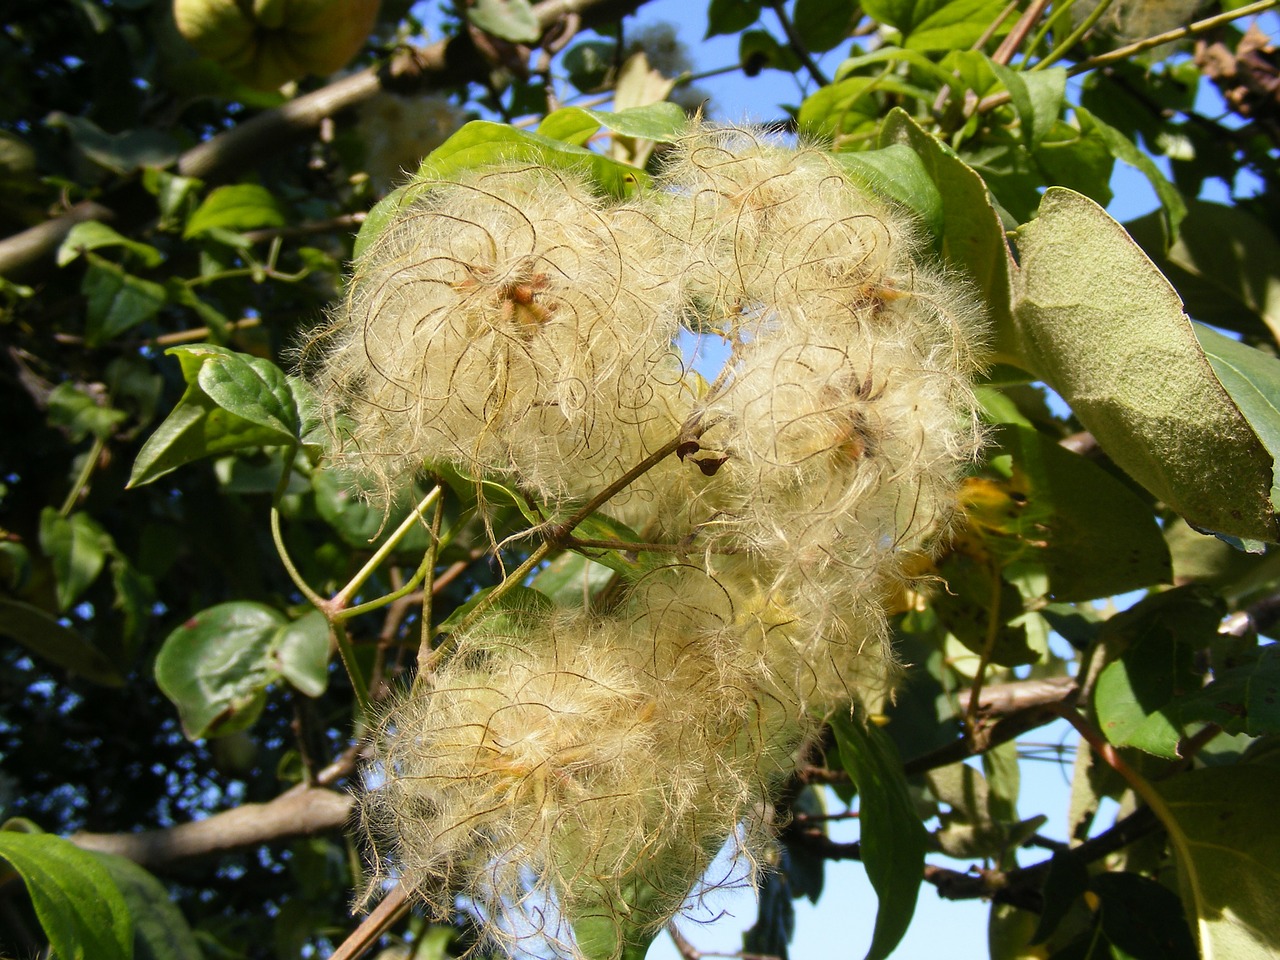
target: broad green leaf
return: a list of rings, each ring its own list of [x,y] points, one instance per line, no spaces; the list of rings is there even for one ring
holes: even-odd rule
[[[1193,330],[1218,380],[1273,460],[1270,497],[1273,508],[1280,507],[1280,360],[1223,335],[1201,324],[1193,324]]]
[[[1250,652],[1241,663],[1221,671],[1215,671],[1214,679],[1201,689],[1170,703],[1168,709],[1181,723],[1210,722],[1218,724],[1228,733],[1255,736],[1280,734],[1280,644],[1268,644]]]
[[[204,184],[196,178],[181,176],[168,171],[152,167],[143,170],[142,182],[145,189],[155,197],[160,213],[160,228],[168,230],[176,229],[181,226],[185,220],[192,200]]]
[[[578,553],[566,551],[549,562],[530,582],[531,587],[550,598],[557,607],[586,607],[593,596],[613,580],[614,572],[609,568]]]
[[[447,180],[464,171],[496,163],[538,162],[554,168],[574,170],[591,175],[604,191],[617,196],[627,195],[650,180],[642,171],[579,147],[504,124],[478,120],[469,122],[423,160],[415,177],[415,186],[429,185],[430,181]]]
[[[1148,179],[1160,201],[1164,218],[1165,234],[1166,238],[1178,238],[1181,224],[1187,213],[1186,203],[1174,185],[1169,181],[1146,153],[1142,152],[1132,140],[1081,106],[1075,105],[1073,109],[1083,122],[1088,122],[1100,135],[1116,159],[1136,168]]]
[[[835,159],[844,167],[850,178],[872,190],[895,201],[920,218],[932,236],[941,236],[944,228],[943,199],[919,155],[905,144],[892,144],[881,149],[852,152],[841,152],[834,154]]]
[[[1222,609],[1219,602],[1199,587],[1184,587],[1149,596],[1133,607],[1112,617],[1101,629],[1107,649],[1120,649],[1120,656],[1103,669],[1095,686],[1094,703],[1100,729],[1112,744],[1136,747],[1159,757],[1174,758],[1183,732],[1175,711],[1166,710],[1174,699],[1199,688],[1201,680],[1192,668],[1193,652],[1211,642],[1216,636]]]
[[[850,35],[859,15],[859,6],[852,0],[797,0],[792,15],[792,21],[803,46],[812,53],[823,53],[837,46]]]
[[[615,134],[667,143],[673,142],[689,128],[689,122],[682,108],[667,100],[647,105],[630,108],[614,113],[598,111],[577,107],[565,107],[548,114],[537,128],[537,133],[552,139],[581,144],[602,127]]]
[[[479,0],[466,9],[467,18],[475,26],[484,32],[512,43],[523,44],[536,43],[543,34],[537,16],[528,0]]]
[[[1035,944],[1042,943],[1052,935],[1077,900],[1086,890],[1090,879],[1087,865],[1084,860],[1070,850],[1059,850],[1052,855],[1042,891],[1044,908],[1030,943]]]
[[[168,635],[155,661],[155,675],[160,688],[178,708],[185,734],[189,739],[225,735],[246,728],[256,720],[264,701],[266,687],[277,677],[270,660],[279,628],[287,622],[283,614],[265,605],[249,602],[229,602],[203,610]]]
[[[942,231],[938,239],[938,248],[948,265],[966,279],[986,306],[995,334],[994,350],[997,362],[1006,348],[1006,332],[1009,327],[1009,279],[1011,261],[1003,229],[986,187],[979,176],[943,144],[922,129],[902,110],[894,109],[885,120],[880,135],[880,147],[903,143],[917,153],[942,199]]]
[[[113,134],[106,132],[86,117],[72,116],[55,110],[43,120],[47,126],[66,129],[75,145],[93,162],[114,173],[122,176],[144,167],[167,167],[177,158],[181,148],[174,138],[156,129],[134,128]]]
[[[347,546],[367,550],[380,534],[395,529],[428,491],[417,484],[399,495],[388,510],[371,505],[362,495],[356,479],[341,469],[328,468],[314,471],[312,480],[317,512],[339,535]],[[408,555],[425,551],[429,543],[429,533],[425,527],[417,526],[406,535],[397,548],[398,553]]]
[[[801,105],[797,120],[800,129],[810,135],[827,139],[836,139],[872,130],[878,120],[880,106],[870,95],[877,87],[878,77],[851,76],[821,88],[805,99]]]
[[[328,622],[318,610],[311,610],[300,618],[285,624],[278,629],[273,639],[270,656],[274,671],[302,693],[312,698],[321,696],[327,687],[330,644],[330,632]]]
[[[622,903],[611,902],[592,905],[588,899],[580,896],[577,901],[581,906],[577,916],[570,918],[577,946],[586,960],[645,960],[650,945],[660,929],[658,921],[676,906],[672,901],[674,891],[681,883],[686,891],[697,878],[682,876],[675,880],[660,866],[651,866],[625,886]],[[664,883],[661,889],[648,879],[655,876]]]
[[[256,229],[285,226],[286,220],[285,212],[273,195],[266,188],[253,184],[239,184],[219,187],[212,191],[189,218],[183,233],[184,239],[190,239],[215,230],[238,232]]]
[[[1101,931],[1112,946],[1111,957],[1122,957],[1126,960],[1197,960],[1197,952],[1182,906],[1177,895],[1154,879],[1129,872],[1103,871],[1091,879],[1088,890],[1098,898]]]
[[[1039,145],[1056,125],[1065,102],[1067,71],[1061,68],[1051,68],[1044,71],[1028,72],[1015,70],[995,61],[990,61],[991,68],[1010,93],[1011,101],[1020,119],[1022,139],[1027,146],[1033,148]]]
[[[870,881],[877,894],[879,905],[871,945],[865,960],[882,960],[894,950],[911,922],[922,878],[928,836],[916,814],[895,746],[883,731],[838,712],[831,722],[843,764],[852,779],[860,798],[861,854]]]
[[[270,361],[209,344],[173,347],[166,352],[178,358],[187,388],[176,407],[144,445],[134,464],[129,486],[134,487],[149,483],[182,465],[206,457],[248,447],[279,446],[311,448],[317,425],[314,397],[309,386],[299,379],[287,377]]]
[[[37,916],[55,954],[62,960],[133,960],[134,933],[131,915],[116,883],[94,855],[77,847],[67,840],[53,835],[0,830],[0,854],[23,879]]]
[[[606,86],[610,73],[615,67],[617,51],[617,43],[610,40],[588,40],[575,44],[566,51],[561,60],[561,64],[568,76],[569,81],[580,91],[586,93],[597,92]]]
[[[68,381],[57,385],[47,398],[47,410],[50,423],[67,431],[71,440],[77,443],[92,435],[104,440],[109,438],[121,424],[128,419],[128,414],[105,403],[101,404],[87,391],[76,384]]]
[[[762,0],[710,0],[707,13],[708,27],[704,40],[719,35],[738,33],[755,23],[761,12]]]
[[[1007,424],[1000,427],[994,437],[1000,453],[993,453],[996,468],[1004,467],[1003,456],[1008,454],[1010,483],[1022,496],[1014,526],[1020,542],[1014,559],[1043,567],[1048,578],[1050,598],[1060,602],[1092,600],[1171,580],[1171,563],[1167,546],[1150,505],[1120,481],[1089,460],[1062,447],[1051,438],[1029,427]]]
[[[476,120],[466,124],[422,161],[412,182],[392,192],[370,211],[356,238],[353,255],[358,260],[390,222],[436,182],[450,180],[469,170],[489,165],[516,163],[540,163],[558,169],[573,170],[590,176],[604,192],[617,196],[628,195],[651,180],[643,171],[578,146],[505,124]]]
[[[63,518],[55,508],[47,507],[41,512],[39,536],[42,550],[51,560],[57,585],[57,598],[60,611],[68,609],[96,578],[103,568],[108,550],[113,546],[110,536],[89,514],[78,512]]]
[[[988,30],[1006,5],[1000,0],[947,0],[906,31],[903,45],[909,48],[927,51],[944,51],[972,48]]]
[[[110,686],[123,685],[123,677],[117,666],[100,650],[88,642],[77,632],[43,610],[21,601],[0,597],[0,635],[6,635],[22,644],[35,654],[50,662],[67,669],[95,683]]]
[[[65,266],[87,251],[110,247],[120,247],[138,258],[144,267],[157,267],[164,259],[163,253],[151,245],[131,240],[107,225],[98,221],[85,221],[75,225],[64,239],[56,254],[56,262],[59,267]]]
[[[1270,499],[1273,459],[1215,375],[1173,290],[1119,224],[1089,199],[1060,188],[1048,189],[1036,219],[1017,230],[1020,267],[1013,276],[1014,328],[1000,341],[1011,342],[1020,363],[1055,389],[1121,468],[1198,527],[1245,538],[1275,539],[1278,530]]]
[[[1156,212],[1125,225],[1178,290],[1190,315],[1196,320],[1241,332],[1258,333],[1269,331],[1272,337],[1280,341],[1280,241],[1270,227],[1241,209],[1203,201],[1191,201],[1178,236],[1172,245],[1168,245]]]
[[[1280,887],[1280,832],[1275,831],[1276,771],[1271,767],[1238,764],[1188,772],[1154,785],[1166,804],[1168,817],[1161,816],[1177,855],[1179,887],[1185,909],[1194,926],[1202,960],[1273,960],[1280,937],[1280,903],[1275,896]]]
[[[524,620],[533,615],[544,615],[550,611],[551,603],[547,596],[536,590],[521,586],[514,586],[491,602],[490,596],[494,588],[484,588],[454,610],[436,629],[442,633],[452,632],[478,608],[484,607],[484,611],[470,628],[490,631],[521,630]]]
[[[207,351],[199,347],[186,349],[202,358],[197,375],[197,382],[202,391],[219,407],[237,417],[276,433],[278,443],[291,443],[301,439],[303,427],[295,384],[270,360],[230,351]]]
[[[936,11],[940,7],[946,4],[949,0],[865,0],[861,5],[865,14],[880,23],[897,28],[905,34],[915,25]]]
[[[203,954],[187,921],[174,902],[171,892],[151,873],[131,861],[119,856],[95,852],[94,856],[114,881],[126,905],[133,924],[133,960],[203,960]]]
[[[91,253],[85,253],[89,263],[81,284],[81,292],[86,300],[86,315],[85,336],[88,346],[99,346],[155,316],[166,303],[168,295],[162,285],[133,276],[118,266]]]
[[[791,48],[780,43],[772,34],[765,30],[756,29],[743,32],[739,40],[739,60],[743,73],[748,77],[754,77],[765,69],[775,69],[790,73],[794,73],[802,67],[799,58]]]
[[[964,647],[976,654],[986,653],[993,664],[1010,667],[1034,663],[1042,659],[1042,652],[1029,644],[1025,624],[1012,623],[1024,613],[1024,604],[1018,589],[1002,576],[996,584],[992,579],[1000,576],[991,559],[956,548],[939,565],[938,572],[948,587],[934,599],[933,604],[940,622]],[[998,602],[993,610],[992,597],[998,589]],[[997,625],[992,633],[993,616]]]
[[[590,546],[574,547],[574,549],[588,558],[611,569],[633,581],[670,561],[670,555],[651,551],[628,551]],[[639,542],[640,538],[630,527],[602,513],[596,512],[577,525],[572,534],[575,539],[613,542]]]

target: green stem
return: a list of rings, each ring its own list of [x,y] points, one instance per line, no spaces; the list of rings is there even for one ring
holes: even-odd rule
[[[1024,52],[1024,62],[1031,59],[1044,41],[1049,33],[1063,17],[1068,16],[1076,0],[1065,0],[1065,2],[1056,4],[1053,12],[1043,23]]]
[[[418,678],[425,676],[424,667],[431,658],[430,625],[432,617],[433,584],[426,584],[423,590],[423,598],[421,610],[421,634],[418,655],[418,671],[414,683],[418,683]],[[442,520],[442,501],[437,503],[432,522],[431,536],[424,565],[428,572],[433,572],[438,551],[440,528]]]
[[[335,619],[330,622],[340,655],[356,696],[358,711],[357,721],[359,727],[367,726],[372,716],[372,706],[366,680],[356,658],[354,648],[347,634],[344,624]],[[361,735],[358,729],[357,736]]]
[[[341,589],[330,602],[339,609],[344,609],[361,587],[394,550],[416,523],[424,519],[423,514],[441,495],[442,489],[438,484],[422,499],[410,514],[378,549],[348,584]],[[395,595],[382,598],[383,603],[396,599]],[[370,608],[368,604],[363,604],[351,610]],[[352,615],[351,611],[347,611],[346,615]]]
[[[278,504],[273,504],[270,513],[270,527],[273,541],[283,566],[294,584],[307,600],[315,606],[331,620],[332,605],[309,586],[293,562],[283,541]]]
[[[87,485],[105,446],[105,440],[99,436],[95,436],[94,441],[78,474],[67,496],[59,509],[59,515],[64,518],[70,514]]]
[[[1078,63],[1069,70],[1069,75],[1073,76],[1115,62],[1164,44],[1198,35],[1241,18],[1265,12],[1275,7],[1280,0],[1258,0],[1258,2],[1213,16],[1200,21],[1153,36]]]
[[[1095,24],[1106,11],[1113,0],[1100,0],[1080,25],[1042,59],[1029,69],[1033,72],[1051,65],[1064,57]]]
[[[487,612],[488,608],[514,587],[520,584],[531,571],[546,558],[553,548],[553,542],[548,540],[540,544],[523,563],[508,575],[484,597],[484,602],[477,605],[466,617],[450,630],[451,635],[463,632]],[[433,668],[445,646],[441,645],[431,652],[425,659],[428,669]]]

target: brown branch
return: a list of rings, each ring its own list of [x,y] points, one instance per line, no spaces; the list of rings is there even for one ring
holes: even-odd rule
[[[354,807],[353,798],[347,794],[324,788],[302,787],[289,791],[266,804],[248,804],[192,822],[170,828],[132,833],[105,834],[84,832],[73,834],[69,839],[82,848],[119,855],[150,869],[163,869],[180,861],[217,854],[265,843],[335,831],[345,826]]]

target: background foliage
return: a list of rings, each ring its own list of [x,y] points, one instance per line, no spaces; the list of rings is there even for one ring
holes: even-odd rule
[[[512,155],[587,167],[603,191],[631,190],[701,99],[678,36],[632,25],[641,2],[486,0],[436,13],[388,0],[345,72],[257,90],[255,73],[200,57],[161,0],[10,1],[0,39],[0,322],[4,338],[0,446],[0,804],[9,823],[0,836],[0,954],[191,958],[325,955],[346,938],[360,858],[345,834],[363,710],[414,671],[425,601],[435,622],[466,616],[466,601],[500,577],[464,482],[444,496],[446,540],[423,564],[430,537],[405,504],[385,523],[320,459],[312,396],[291,373],[289,351],[341,292],[343,266],[394,209],[399,171],[416,169],[437,178]],[[1280,949],[1280,833],[1273,815],[1280,662],[1267,638],[1280,610],[1275,456],[1280,455],[1277,126],[1277,53],[1248,17],[1270,6],[970,0],[712,0],[707,34],[736,36],[740,56],[718,72],[795,74],[799,95],[760,119],[829,142],[852,177],[909,208],[937,252],[985,301],[992,320],[990,377],[981,394],[994,442],[964,490],[965,523],[936,566],[948,588],[895,618],[908,678],[874,725],[841,717],[796,778],[746,953],[785,956],[797,897],[841,898],[821,881],[827,859],[861,858],[881,901],[870,956],[887,956],[908,926],[922,882],[949,897],[991,900],[993,957],[1269,957]],[[1062,717],[1078,729],[1066,836],[1042,836],[1040,811],[1019,808],[1019,737]],[[467,917],[442,928],[388,910],[366,928],[390,956],[444,957],[467,949]],[[1104,214],[1117,161],[1149,176],[1162,207],[1123,227]],[[560,544],[528,587],[566,603],[586,569],[601,587],[612,573]],[[859,842],[828,838],[825,784],[861,814]],[[490,520],[502,531],[527,524],[515,499]],[[424,14],[445,23],[441,39],[423,40]],[[1205,112],[1212,84],[1230,110]],[[626,554],[603,558],[626,575]]]

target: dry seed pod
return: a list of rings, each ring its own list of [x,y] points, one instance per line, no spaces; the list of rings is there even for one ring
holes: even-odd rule
[[[344,306],[305,352],[316,361],[318,383],[337,436],[338,456],[389,492],[426,464],[443,461],[473,473],[509,478],[551,501],[594,492],[646,455],[656,423],[665,415],[651,400],[680,386],[663,366],[674,329],[674,282],[651,264],[665,241],[632,207],[608,208],[577,176],[532,165],[476,170],[454,182],[422,184],[357,265]]]

